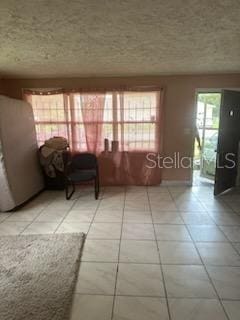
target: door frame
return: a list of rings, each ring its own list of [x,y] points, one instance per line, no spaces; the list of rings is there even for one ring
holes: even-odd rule
[[[194,127],[193,127],[196,123],[197,112],[197,108],[198,94],[205,93],[222,93],[223,88],[199,88],[195,89],[194,108],[193,117],[194,115],[194,123],[192,124],[191,137],[191,156],[192,162],[190,178],[190,185],[193,186],[193,165],[194,155],[195,147],[194,149],[195,144],[195,140]]]
[[[220,117],[220,122],[221,126],[219,127],[220,131],[217,148],[218,159],[219,161],[219,165],[216,172],[214,190],[214,196],[222,195],[221,194],[236,187],[236,179],[239,174],[239,141],[240,137],[239,126],[239,118],[240,114],[239,111],[240,91],[239,89],[235,90],[224,89],[221,102]],[[225,167],[229,159],[225,156],[229,154],[233,155],[235,162],[233,167]],[[236,118],[234,115],[236,110]]]

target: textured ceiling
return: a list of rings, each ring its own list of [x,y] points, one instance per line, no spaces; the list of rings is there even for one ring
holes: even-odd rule
[[[93,76],[122,76],[201,73],[240,72],[240,0],[103,0],[0,0],[0,76],[9,78],[18,77],[24,78]]]

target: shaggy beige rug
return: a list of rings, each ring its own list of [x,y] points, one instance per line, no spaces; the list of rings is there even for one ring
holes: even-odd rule
[[[4,236],[0,237],[0,320],[68,320],[72,301],[73,292],[75,285],[79,266],[80,256],[84,238],[84,234],[58,234],[54,235]]]

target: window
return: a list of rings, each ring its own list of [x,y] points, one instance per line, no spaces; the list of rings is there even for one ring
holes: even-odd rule
[[[119,142],[119,151],[155,151],[159,148],[160,120],[160,92],[153,92],[122,92],[96,93],[80,93],[39,95],[32,94],[30,99],[32,104],[36,126],[37,136],[39,145],[43,144],[45,140],[53,136],[62,136],[68,139],[73,149],[84,151],[101,152],[104,148],[104,139],[115,140]]]
[[[31,102],[33,109],[34,116],[36,128],[37,138],[39,146],[44,144],[45,140],[49,139],[50,137],[57,136],[61,136],[69,138],[68,132],[69,128],[69,124],[67,120],[66,113],[64,106],[64,98],[63,94],[56,94],[52,95],[31,95]]]
[[[158,115],[156,93],[139,92],[135,93],[127,92],[122,94],[118,95],[117,99],[118,111],[118,123],[117,138],[122,146],[123,150],[155,150],[156,144],[156,128],[158,125]]]

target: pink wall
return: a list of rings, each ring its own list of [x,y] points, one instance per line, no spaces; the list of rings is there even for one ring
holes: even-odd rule
[[[21,88],[49,88],[60,87],[68,89],[75,88],[99,88],[104,87],[109,89],[120,86],[133,86],[154,85],[165,87],[164,108],[164,135],[163,148],[165,156],[172,156],[174,152],[178,152],[183,156],[191,156],[192,150],[192,133],[186,132],[193,127],[195,118],[195,95],[196,89],[240,88],[240,74],[230,74],[223,75],[219,75],[171,76],[147,77],[101,78],[74,78],[52,79],[12,79],[4,80],[4,89],[6,94],[15,98],[21,98]],[[191,179],[191,170],[187,169],[180,169],[164,169],[162,176],[163,180],[187,180]]]

